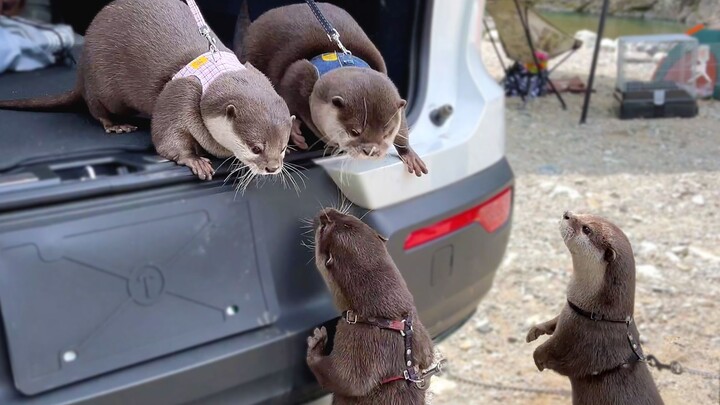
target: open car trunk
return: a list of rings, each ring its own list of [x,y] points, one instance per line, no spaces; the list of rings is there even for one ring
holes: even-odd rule
[[[158,162],[147,158],[154,153],[149,133],[149,121],[138,118],[140,130],[129,134],[113,135],[105,134],[100,124],[87,113],[45,113],[6,111],[0,110],[0,202],[3,194],[19,183],[26,187],[31,183],[49,179],[48,165],[64,162],[60,180],[77,180],[91,175],[89,170],[94,171],[94,176],[120,176],[145,170],[144,164]],[[355,17],[384,55],[393,55],[386,59],[389,74],[411,106],[416,83],[417,49],[423,11],[422,0],[405,1],[400,0],[359,2],[348,0],[332,1],[346,9]],[[55,94],[72,89],[76,80],[75,66],[55,66],[46,69],[24,73],[0,73],[0,99],[13,99]],[[242,0],[220,1],[199,0],[199,4],[208,22],[225,44],[232,48],[237,14]],[[83,34],[95,12],[109,1],[96,1],[84,2],[82,10],[77,10],[73,1],[54,1],[55,20],[70,22],[77,33]],[[294,2],[288,1],[248,0],[251,20],[271,8]],[[321,156],[317,153],[297,152],[287,157],[292,162],[304,161]],[[143,156],[140,165],[118,162],[118,154]],[[88,161],[97,158],[113,161],[102,167],[86,168]],[[72,160],[78,161],[77,170],[73,170]],[[315,150],[323,150],[322,145],[316,143]],[[49,168],[50,172],[57,173],[57,169]],[[79,56],[80,48],[73,52]],[[308,138],[313,139],[312,134],[307,134]],[[315,20],[308,24],[318,24]],[[189,172],[186,168],[177,168]]]
[[[337,316],[329,296],[311,261],[313,254],[300,244],[303,230],[298,218],[312,217],[322,205],[337,204],[340,194],[334,181],[313,160],[322,156],[322,145],[313,151],[290,153],[286,160],[305,167],[306,185],[298,194],[272,181],[241,194],[221,183],[229,167],[222,167],[212,183],[199,181],[188,169],[160,159],[153,150],[147,120],[138,117],[139,132],[111,136],[87,113],[0,112],[0,333],[0,404],[89,403],[184,403],[214,395],[233,397],[234,388],[243,387],[243,398],[293,398],[318,388],[304,365],[304,343],[308,330]],[[333,0],[353,14],[385,56],[391,77],[412,108],[419,90],[420,49],[429,27],[430,0]],[[12,99],[60,93],[75,85],[75,66],[56,66],[38,71],[0,74],[0,99]],[[445,296],[426,294],[416,302],[420,311],[434,310],[423,322],[435,336],[465,320],[480,298],[477,288],[457,300],[445,300],[447,307],[437,305]],[[403,237],[420,221],[436,221],[440,204],[418,201],[423,209],[411,216],[394,207],[392,213],[372,212],[364,219],[390,238],[388,248],[402,251]],[[226,45],[231,46],[240,1],[197,1],[210,25]],[[55,19],[72,23],[80,35],[103,2],[83,2],[82,10],[72,1],[53,1]],[[478,183],[476,188],[459,187],[452,193],[463,208],[494,192],[493,186]],[[411,288],[425,289],[430,270],[426,255],[417,248],[414,279],[407,279]],[[251,19],[270,8],[296,1],[249,0]],[[442,290],[467,288],[471,281],[458,278],[442,283]],[[505,185],[512,181],[503,165],[495,176]],[[488,251],[502,251],[507,239],[504,235]],[[492,277],[484,278],[482,291],[488,290]],[[367,212],[357,206],[353,211],[358,216]],[[443,202],[445,209],[461,209]],[[438,194],[426,198],[445,199]]]

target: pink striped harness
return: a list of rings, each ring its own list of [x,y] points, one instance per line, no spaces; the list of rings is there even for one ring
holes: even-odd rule
[[[174,75],[172,80],[193,76],[197,77],[200,81],[204,92],[210,84],[224,73],[232,71],[238,71],[246,69],[233,52],[219,51],[215,44],[215,38],[211,35],[210,30],[205,21],[197,5],[194,0],[187,0],[187,3],[198,26],[200,34],[204,36],[208,41],[210,50],[195,58]]]

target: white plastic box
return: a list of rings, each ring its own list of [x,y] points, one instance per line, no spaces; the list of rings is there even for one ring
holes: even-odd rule
[[[665,89],[674,85],[686,91],[693,97],[698,97],[697,80],[702,74],[698,66],[703,62],[698,59],[699,42],[696,38],[682,34],[669,34],[665,35],[627,36],[618,38],[617,59],[617,76],[616,89],[622,92],[644,89],[650,90]]]

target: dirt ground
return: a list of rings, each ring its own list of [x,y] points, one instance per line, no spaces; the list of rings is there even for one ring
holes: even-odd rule
[[[602,54],[599,75],[587,125],[578,126],[582,96],[565,95],[569,108],[564,112],[552,96],[534,100],[525,106],[517,99],[507,99],[507,155],[516,174],[515,203],[512,234],[508,251],[491,290],[472,319],[462,329],[438,347],[449,360],[452,372],[483,384],[527,388],[571,390],[567,379],[551,371],[537,372],[531,353],[544,339],[528,344],[524,341],[529,326],[556,316],[565,301],[565,290],[570,277],[571,260],[559,234],[557,223],[565,209],[590,212],[608,217],[626,232],[635,250],[637,273],[635,316],[645,353],[657,356],[662,362],[678,361],[686,367],[720,374],[720,102],[702,101],[698,118],[621,121],[615,117],[613,93],[615,58],[608,52]],[[456,382],[448,376],[433,379],[431,404],[571,404],[569,396],[514,391]],[[720,380],[685,373],[651,370],[666,404],[720,404]],[[591,54],[586,48],[553,75],[557,78],[579,75],[585,81]],[[482,44],[486,64],[493,75],[500,79],[501,68],[488,42]]]

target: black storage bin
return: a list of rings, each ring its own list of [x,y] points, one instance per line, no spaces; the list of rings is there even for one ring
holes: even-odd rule
[[[616,90],[615,96],[619,103],[619,118],[624,119],[647,118],[669,118],[673,117],[690,118],[698,115],[698,105],[696,99],[685,90],[670,82],[655,82],[651,83],[639,82],[627,82],[626,91]]]

